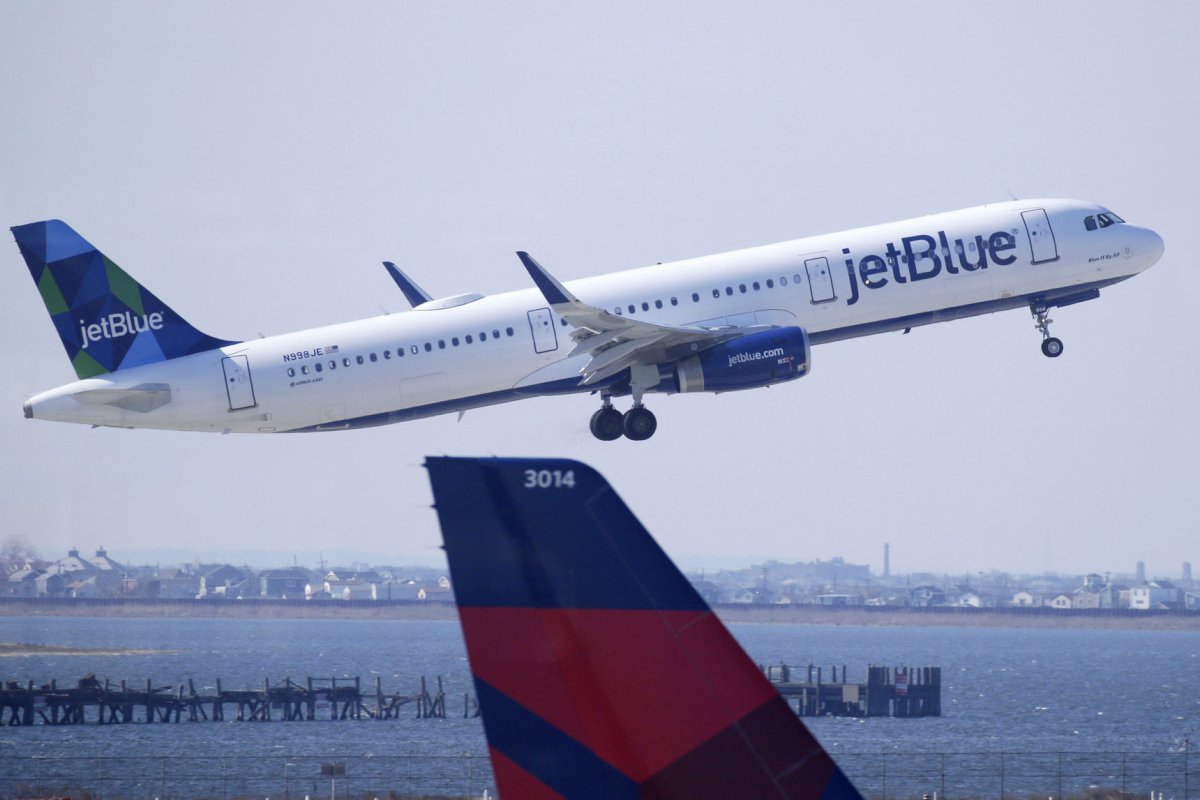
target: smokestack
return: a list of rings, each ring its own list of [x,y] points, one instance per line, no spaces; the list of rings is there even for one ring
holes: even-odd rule
[[[1185,583],[1190,583],[1193,581],[1192,566],[1191,562],[1185,561],[1182,566],[1182,578]]]
[[[1138,561],[1136,567],[1136,580],[1140,583],[1145,583],[1146,581],[1145,565],[1143,561]]]
[[[883,577],[888,579],[891,575],[890,570],[890,543],[884,543],[883,568]]]

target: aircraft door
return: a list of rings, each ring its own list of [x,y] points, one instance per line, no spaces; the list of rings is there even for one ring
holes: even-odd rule
[[[822,303],[831,301],[835,299],[835,292],[828,260],[826,257],[810,258],[804,261],[809,283],[812,303]]]
[[[1031,247],[1033,264],[1042,263],[1057,260],[1059,256],[1057,250],[1056,241],[1045,209],[1036,209],[1022,212],[1022,216],[1027,232]]]
[[[248,364],[248,357],[243,355],[222,358],[222,365],[225,378],[225,382],[230,411],[253,407],[257,405]]]
[[[535,352],[541,353],[549,352],[558,349],[557,336],[551,313],[548,308],[534,309],[527,312],[528,319],[533,339]]]

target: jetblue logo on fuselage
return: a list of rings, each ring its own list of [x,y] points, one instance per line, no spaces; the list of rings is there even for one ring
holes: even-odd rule
[[[111,339],[152,330],[161,330],[164,324],[162,312],[154,312],[148,315],[136,316],[129,312],[108,314],[95,323],[89,324],[84,320],[79,320],[82,349],[87,349],[90,343],[106,339]]]
[[[1006,266],[1016,262],[1017,256],[1008,252],[1016,249],[1016,237],[1008,231],[997,231],[987,236],[978,235],[971,239],[949,239],[945,231],[939,231],[936,236],[921,234],[901,238],[899,243],[887,242],[883,255],[869,254],[856,260],[847,247],[842,250],[849,279],[851,292],[846,305],[854,305],[860,299],[859,282],[868,289],[877,290],[891,283],[902,284],[930,279],[944,271],[949,274],[969,273],[988,269],[991,264]]]

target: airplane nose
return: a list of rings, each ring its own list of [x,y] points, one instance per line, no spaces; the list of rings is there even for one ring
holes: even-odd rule
[[[1149,260],[1151,264],[1158,261],[1164,253],[1164,242],[1161,236],[1154,231],[1147,229],[1146,233],[1147,242],[1146,247]]]

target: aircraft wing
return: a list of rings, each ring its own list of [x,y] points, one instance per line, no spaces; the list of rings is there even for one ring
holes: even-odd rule
[[[543,267],[526,252],[520,250],[517,255],[554,311],[575,328],[571,335],[575,345],[568,358],[585,353],[592,357],[581,371],[583,385],[590,385],[612,376],[635,364],[653,364],[672,361],[700,352],[718,344],[771,326],[705,328],[666,326],[622,316],[580,301]]]

